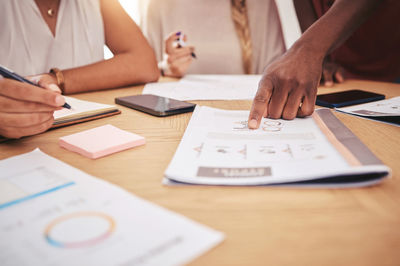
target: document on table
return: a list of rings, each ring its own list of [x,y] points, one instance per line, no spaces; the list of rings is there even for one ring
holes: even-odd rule
[[[248,100],[253,99],[256,94],[261,75],[187,75],[177,82],[166,82],[150,83],[146,84],[143,90],[143,94],[150,94],[181,100]]]
[[[0,266],[15,265],[97,265],[180,265],[188,262],[221,242],[223,238],[222,234],[179,215],[134,196],[118,187],[88,175],[45,154],[38,150],[29,153],[0,161]]]
[[[317,110],[312,117],[302,119],[298,118],[291,121],[283,120],[262,119],[259,130],[249,130],[247,125],[248,111],[230,111],[201,106],[197,106],[194,112],[180,144],[165,173],[164,184],[239,185],[258,185],[287,184],[321,186],[364,186],[378,183],[389,174],[390,169],[382,164],[366,146],[327,109]]]
[[[337,111],[358,116],[361,117],[375,120],[392,124],[400,127],[400,96],[389,99],[383,100],[362,104],[341,108],[336,108]]]

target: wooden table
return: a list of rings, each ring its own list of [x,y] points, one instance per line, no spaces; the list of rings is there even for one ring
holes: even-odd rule
[[[175,152],[192,114],[185,114],[164,118],[158,118],[120,106],[123,114],[111,117],[50,131],[43,134],[0,144],[0,159],[28,152],[38,147],[46,153],[90,174],[120,186],[132,193],[225,233],[227,237],[223,243],[191,263],[191,265],[372,265],[400,265],[400,128],[339,113],[334,113],[346,125],[387,165],[393,170],[392,178],[377,186],[357,189],[310,189],[263,187],[201,187],[197,186],[167,187],[161,184],[163,173]],[[125,151],[100,159],[92,160],[58,147],[58,138],[67,135],[98,126],[108,124],[145,136],[147,140],[147,145]],[[400,95],[400,85],[395,84],[361,81],[349,81],[330,89],[321,87],[318,92],[323,93],[356,88],[384,93],[388,98]],[[115,97],[142,93],[142,86],[75,95],[80,99],[113,104]],[[197,103],[214,107],[229,109],[249,109],[252,101],[203,101]]]

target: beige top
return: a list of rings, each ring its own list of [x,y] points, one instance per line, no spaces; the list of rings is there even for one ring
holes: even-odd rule
[[[197,58],[190,66],[187,74],[244,74],[239,40],[231,16],[231,0],[167,0],[142,0],[141,15],[141,28],[155,51],[158,61],[162,60],[163,51],[165,51],[164,39],[172,32],[181,31],[187,35],[189,45],[195,45]],[[253,69],[256,74],[261,74],[265,66],[285,51],[285,47],[277,9],[274,0],[247,0],[247,5],[249,16],[250,31],[253,48]]]
[[[57,21],[55,38],[52,34],[48,26],[44,20],[34,0],[0,0],[0,64],[9,68],[17,73],[25,76],[44,73],[48,72],[51,68],[56,67],[63,69],[85,65],[103,60],[104,44],[105,43],[103,22],[101,14],[99,0],[61,0]]]

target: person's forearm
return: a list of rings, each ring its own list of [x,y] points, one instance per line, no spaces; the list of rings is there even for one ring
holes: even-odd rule
[[[300,49],[301,50],[305,49],[311,52],[315,57],[322,58],[333,50],[349,37],[352,33],[371,14],[376,6],[380,4],[381,0],[359,0],[355,1],[343,0],[337,0],[324,16],[323,16],[305,31],[305,32],[293,46],[294,50]]]
[[[317,15],[313,6],[312,0],[293,0],[293,2],[298,20],[300,27],[302,32],[304,32],[318,19]]]
[[[65,80],[65,94],[71,94],[86,91],[92,91],[125,86],[134,84],[138,84],[157,81],[159,77],[159,73],[154,56],[149,56],[129,54],[121,54],[116,55],[110,59],[85,66],[66,70],[62,70]]]

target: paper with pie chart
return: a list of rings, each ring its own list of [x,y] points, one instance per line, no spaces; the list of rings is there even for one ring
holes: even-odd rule
[[[0,161],[0,266],[49,265],[97,265],[181,265],[202,254],[222,241],[223,234],[134,196],[118,187],[90,176],[45,154],[38,150],[29,153]]]
[[[235,111],[218,109],[202,106],[198,106],[193,114],[182,140],[172,160],[165,173],[164,183],[169,185],[178,184],[229,185],[260,185],[283,184],[338,186],[360,186],[374,184],[381,181],[383,177],[387,176],[390,170],[380,162],[366,146],[327,109],[317,110],[312,117],[291,120],[273,119],[263,118],[258,130],[250,130],[247,125],[248,111]]]

